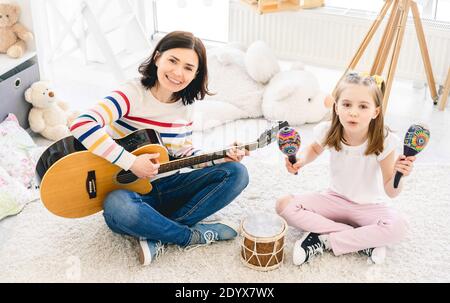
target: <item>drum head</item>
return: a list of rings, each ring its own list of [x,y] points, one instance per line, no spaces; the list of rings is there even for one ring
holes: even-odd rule
[[[276,214],[257,213],[244,219],[242,227],[247,233],[255,237],[264,237],[262,238],[272,237],[276,236],[282,233],[284,229],[284,223],[280,216]]]

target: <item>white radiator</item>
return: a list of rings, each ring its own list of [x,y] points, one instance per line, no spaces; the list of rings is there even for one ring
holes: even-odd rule
[[[333,68],[346,69],[377,15],[365,16],[360,12],[342,14],[342,10],[327,8],[289,12],[280,12],[260,15],[252,8],[244,3],[231,1],[230,5],[229,34],[229,41],[238,41],[248,45],[257,40],[264,40],[273,48],[279,58],[289,60],[299,60],[309,64]],[[423,21],[423,25],[434,75],[437,84],[442,84],[445,80],[450,63],[450,25]],[[426,82],[426,77],[413,21],[408,20],[395,75],[402,78]],[[357,66],[357,70],[369,70],[375,57],[379,42],[384,30],[388,16],[386,16]],[[387,73],[389,60],[386,64],[384,72]]]

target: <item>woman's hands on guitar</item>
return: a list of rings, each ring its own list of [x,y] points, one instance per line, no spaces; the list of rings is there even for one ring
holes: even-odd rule
[[[236,148],[236,147],[241,145],[241,144],[236,142],[233,146],[234,146],[234,148],[230,149],[227,153],[227,155],[224,160],[226,161],[224,162],[239,162],[242,160],[244,156],[249,156],[250,154],[250,152],[248,150],[244,149],[240,149]]]
[[[158,174],[158,170],[160,166],[158,159],[160,155],[159,153],[154,153],[156,154],[144,154],[137,156],[137,157],[130,169],[130,171],[138,177],[141,178],[151,178],[157,175]]]

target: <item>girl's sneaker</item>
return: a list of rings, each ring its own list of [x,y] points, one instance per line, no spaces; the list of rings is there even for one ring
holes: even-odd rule
[[[310,261],[313,256],[319,254],[323,254],[325,247],[324,243],[319,239],[319,234],[308,232],[300,239],[296,241],[294,245],[293,256],[293,263],[296,265],[300,265],[306,262]]]
[[[380,264],[384,263],[385,258],[386,254],[386,248],[384,247],[377,247],[373,248],[369,248],[359,251],[360,254],[364,255],[369,257],[372,262],[376,264]]]

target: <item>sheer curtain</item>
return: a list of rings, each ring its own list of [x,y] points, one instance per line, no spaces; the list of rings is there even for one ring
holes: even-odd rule
[[[150,38],[153,33],[153,13],[151,2],[143,0],[117,0],[113,1],[93,0],[73,0],[69,1],[47,0],[32,0],[33,20],[38,25],[34,29],[36,38],[37,50],[41,68],[42,77],[51,80],[58,76],[54,74],[55,62],[65,57],[76,58],[86,65],[88,60],[95,62],[102,62],[101,55],[95,45],[95,41],[89,33],[83,33],[87,28],[86,22],[81,15],[81,7],[84,2],[89,4],[93,11],[98,14],[98,21],[101,26],[106,27],[120,19],[120,1],[129,1],[144,28],[146,36]],[[115,52],[119,52],[120,47],[125,47],[124,43],[119,42],[127,34],[119,31],[108,34],[108,38],[112,43]],[[83,55],[83,45],[86,49]]]

